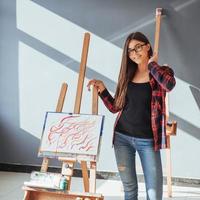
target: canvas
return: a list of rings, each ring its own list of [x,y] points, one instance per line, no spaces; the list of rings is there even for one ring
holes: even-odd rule
[[[47,112],[45,118],[40,148],[39,153],[40,156],[63,156],[69,154],[84,155],[97,156],[99,148],[99,144],[101,133],[102,135],[104,117],[103,115],[81,114],[63,113],[51,112]]]

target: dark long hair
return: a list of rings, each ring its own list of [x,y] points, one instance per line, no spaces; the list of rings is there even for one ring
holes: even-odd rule
[[[129,58],[128,53],[128,45],[131,40],[137,40],[145,43],[146,44],[150,44],[150,43],[146,36],[140,32],[136,32],[129,34],[129,35],[126,40],[124,45],[122,57],[120,72],[119,74],[117,87],[116,89],[114,105],[115,107],[120,109],[123,108],[123,107],[125,103],[125,98],[127,90],[128,82],[133,78],[135,73],[138,66],[138,65]],[[151,45],[149,50],[148,53],[149,59],[153,54],[153,53]]]

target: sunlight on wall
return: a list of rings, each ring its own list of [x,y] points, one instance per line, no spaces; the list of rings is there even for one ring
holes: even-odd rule
[[[20,109],[20,127],[40,139],[45,113],[47,111],[55,111],[59,94],[60,89],[62,82],[72,83],[78,79],[78,74],[74,72],[66,67],[44,55],[23,43],[19,41],[19,79]],[[69,105],[73,105],[74,97],[72,90],[67,90],[67,103],[65,109],[71,111],[73,107]]]
[[[65,80],[69,85],[69,89],[67,93],[67,102],[62,110],[67,111],[73,111],[77,80],[78,74],[41,53],[21,42],[19,42],[19,80],[20,102],[20,127],[36,137],[41,138],[41,132],[44,119],[44,113],[47,111],[54,111],[56,106],[57,100],[59,94],[61,83]],[[27,0],[17,0],[17,28],[49,46],[79,62],[81,54],[83,40],[83,36],[86,30],[38,5],[31,1]],[[112,72],[112,80],[116,81],[118,77],[118,73],[122,50],[116,46],[93,34],[91,34],[91,38],[87,66],[102,75],[102,68],[103,70],[103,75],[110,78],[110,72]],[[109,151],[110,163],[107,162],[107,168],[114,168],[115,172],[113,150],[111,146],[112,134],[112,130],[114,121],[113,114],[112,117],[106,119],[104,132],[109,132],[103,138],[102,142],[101,155],[103,155]],[[87,101],[91,102],[91,93],[90,95],[84,90],[81,111],[82,113],[91,112],[91,108]],[[104,114],[108,112],[100,101],[99,107]],[[100,169],[101,167],[101,159],[105,160],[105,156],[100,156]],[[85,79],[84,88],[89,80]],[[108,116],[112,114],[105,114]]]
[[[63,18],[40,6],[31,1],[27,0],[17,0],[17,28],[23,31],[59,51],[77,61],[80,62],[80,54],[82,47],[84,33],[89,31]],[[110,73],[112,70],[112,76],[113,80],[117,80],[118,76],[119,65],[120,63],[122,50],[115,45],[91,33],[91,39],[87,65],[92,69],[99,73],[102,73],[102,68],[104,71],[104,76],[110,78]]]

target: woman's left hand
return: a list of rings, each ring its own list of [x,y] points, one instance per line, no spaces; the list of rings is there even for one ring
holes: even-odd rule
[[[152,61],[157,62],[158,60],[158,53],[154,52],[153,56],[149,59],[148,64],[151,62],[154,62]]]

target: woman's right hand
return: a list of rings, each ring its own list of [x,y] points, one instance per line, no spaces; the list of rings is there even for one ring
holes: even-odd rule
[[[90,87],[92,84],[94,88],[95,87],[97,90],[97,91],[101,93],[106,87],[105,86],[103,82],[103,81],[95,79],[93,79],[89,81],[87,85],[88,89],[89,92],[91,90]]]

